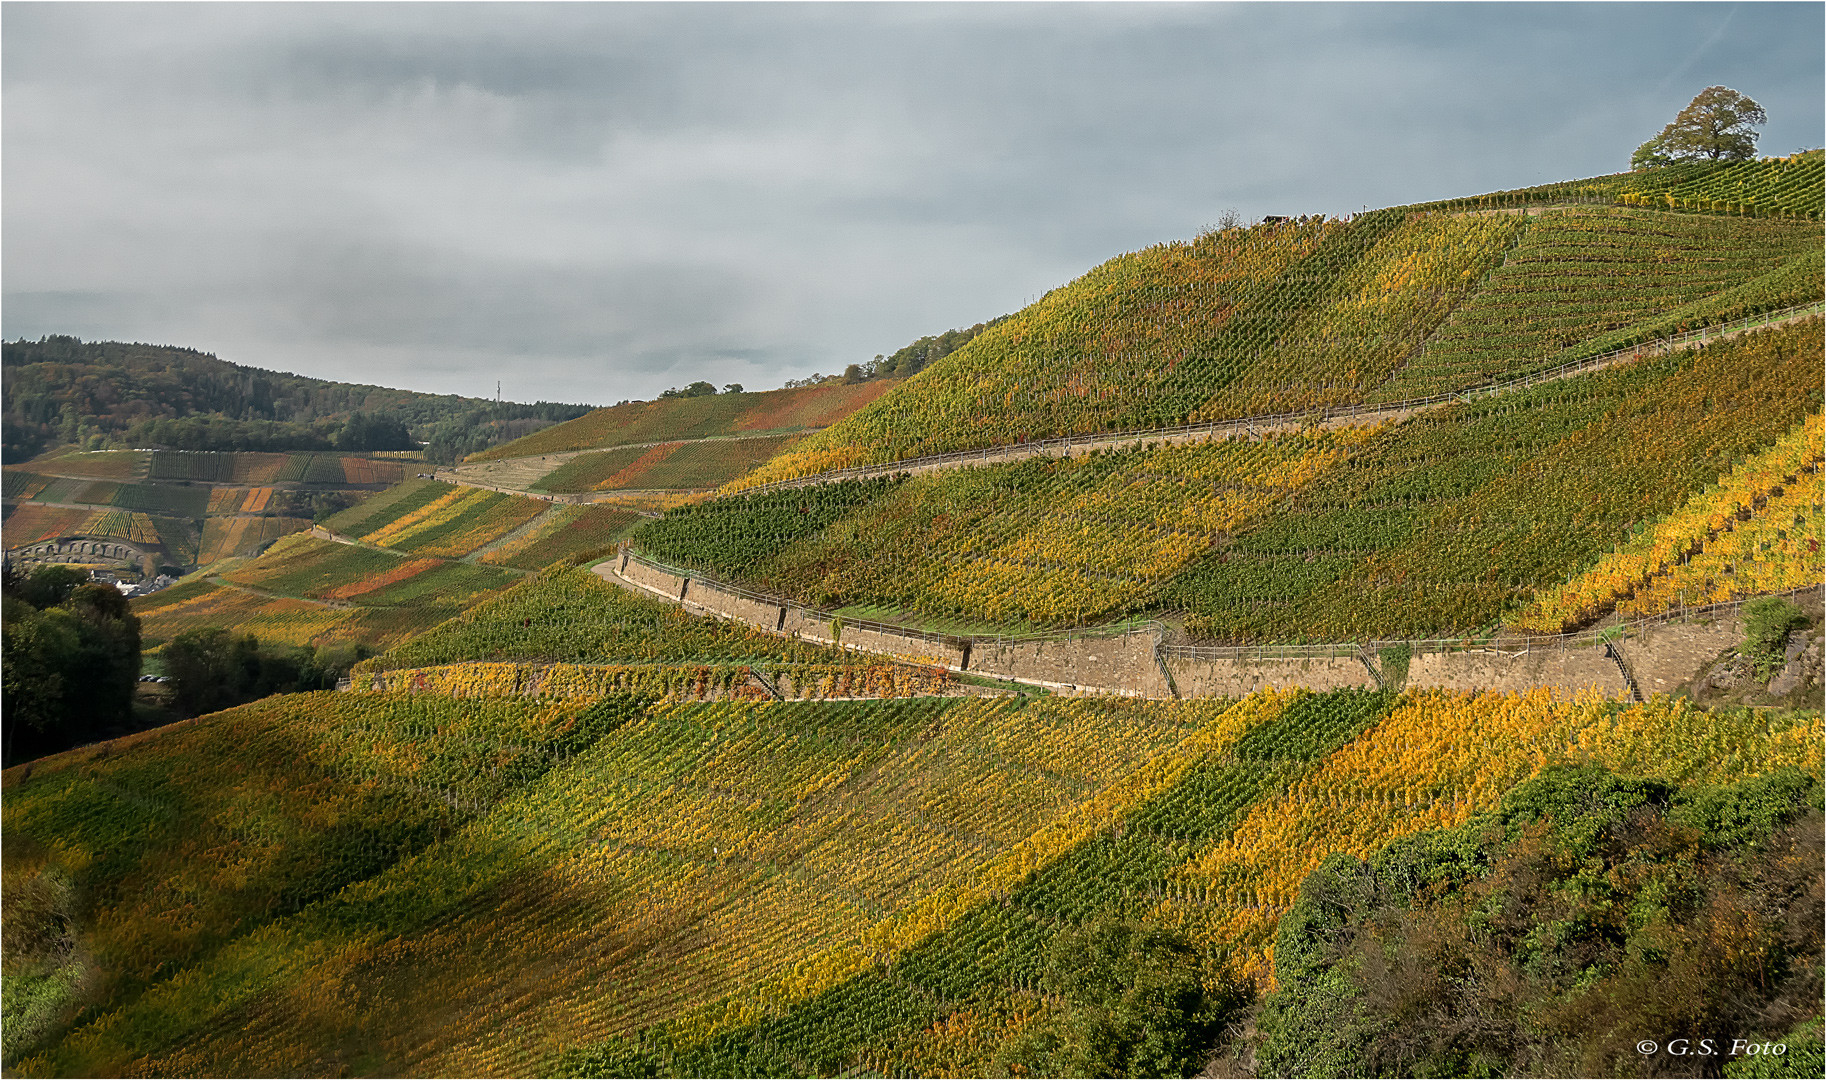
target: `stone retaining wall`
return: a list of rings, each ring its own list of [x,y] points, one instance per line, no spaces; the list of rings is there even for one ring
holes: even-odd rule
[[[1743,639],[1742,619],[1734,615],[1718,619],[1648,626],[1637,636],[1618,643],[1620,650],[1631,667],[1643,694],[1647,696],[1657,692],[1674,693],[1702,673],[1723,650],[1740,644]]]
[[[1139,632],[1118,636],[1003,643],[977,642],[972,645],[969,670],[976,674],[1038,683],[1069,692],[1110,693],[1153,698],[1173,697],[1156,657],[1154,633]]]
[[[1180,694],[1186,697],[1222,697],[1239,698],[1261,689],[1301,687],[1322,691],[1354,687],[1377,687],[1377,683],[1362,662],[1354,657],[1270,660],[1266,659],[1207,659],[1168,656],[1166,663]]]
[[[881,654],[924,665],[943,666],[957,670],[964,669],[967,659],[963,647],[946,642],[876,630],[845,626],[840,633],[840,644],[845,647]]]
[[[1600,646],[1575,649],[1541,649],[1530,652],[1500,652],[1492,649],[1418,654],[1411,658],[1406,687],[1439,689],[1519,691],[1537,687],[1552,687],[1569,695],[1594,686],[1609,696],[1629,693],[1619,669]]]
[[[710,614],[743,622],[756,628],[773,631],[779,626],[783,605],[776,603],[767,603],[721,589],[710,583],[693,579],[686,591],[685,598],[687,605],[695,605]]]
[[[597,566],[598,575],[627,586],[637,585],[677,601],[683,591],[683,606],[810,642],[1044,686],[1069,693],[1109,693],[1152,698],[1191,697],[1241,697],[1260,689],[1302,687],[1318,691],[1378,685],[1368,668],[1356,657],[1296,659],[1207,659],[1158,655],[1153,630],[1115,636],[1011,642],[978,641],[968,645],[851,626],[833,635],[831,621],[793,605],[752,599],[654,568],[625,557]],[[1409,663],[1407,688],[1515,691],[1548,686],[1568,695],[1593,688],[1613,697],[1629,693],[1621,672],[1601,647],[1543,648],[1513,652],[1485,649],[1416,654]],[[1617,644],[1644,694],[1673,693],[1692,680],[1723,650],[1741,641],[1741,621],[1737,617],[1650,626]]]
[[[628,560],[626,567],[619,573],[627,580],[674,600],[679,600],[685,591],[685,581],[683,577],[653,568],[637,561]]]

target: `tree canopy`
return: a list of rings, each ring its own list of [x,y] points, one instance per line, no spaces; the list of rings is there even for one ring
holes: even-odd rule
[[[1754,128],[1767,122],[1767,114],[1755,101],[1732,89],[1722,86],[1712,86],[1703,90],[1656,136],[1641,145],[1632,156],[1631,167],[1637,169],[1684,161],[1734,161],[1750,159],[1754,154],[1759,133]]]

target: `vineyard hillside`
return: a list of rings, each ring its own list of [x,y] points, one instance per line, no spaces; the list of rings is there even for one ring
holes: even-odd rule
[[[56,561],[55,556],[18,558],[22,549],[60,538],[114,539],[131,543],[146,553],[128,576],[150,576],[161,569],[178,574],[233,558],[253,556],[280,537],[308,529],[312,521],[402,480],[418,465],[413,454],[257,453],[126,450],[55,454],[5,469],[5,545],[20,561]]]
[[[742,392],[630,402],[602,409],[469,456],[468,461],[478,462],[692,439],[778,434],[827,427],[872,402],[901,383],[899,379],[880,379],[851,385],[836,384],[748,393]]]
[[[1082,625],[1140,613],[1176,620],[1193,639],[1238,642],[1355,641],[1467,634],[1514,619],[1541,632],[1583,625],[1618,607],[1608,598],[1559,599],[1590,592],[1601,567],[1663,534],[1660,561],[1635,571],[1643,590],[1628,605],[1636,613],[1800,587],[1821,577],[1817,437],[1822,321],[1817,317],[1495,396],[1479,397],[1381,423],[1180,445],[1160,445],[732,495],[675,509],[637,534],[638,547],[665,563],[808,604],[912,620],[975,619],[1017,630]],[[1637,588],[1606,577],[1612,594]]]
[[[1116,257],[1004,320],[875,402],[756,470],[743,486],[844,468],[1051,438],[1416,398],[1462,391],[1695,328],[1822,300],[1821,226],[1813,220],[1584,204],[1480,211],[1454,205],[1373,211],[1348,219],[1301,218],[1226,229]],[[1816,154],[1791,167],[1820,174]]]
[[[1635,1054],[1645,1037],[1819,1043],[1821,971],[1819,651],[1824,558],[1821,154],[1739,165],[1681,166],[1332,218],[1278,219],[1119,256],[967,338],[909,378],[630,403],[581,416],[436,472],[378,455],[71,453],[6,470],[7,535],[106,512],[152,544],[175,522],[260,520],[293,492],[360,490],[360,502],[317,506],[282,537],[216,543],[200,570],[131,604],[146,651],[214,625],[276,644],[368,646],[340,690],[283,694],[15,765],[0,775],[5,940],[0,1066],[7,1076],[1025,1076],[1686,1074],[1692,1063]],[[1650,670],[1641,617],[1673,615],[1653,631],[1693,654]],[[991,450],[1124,432],[1043,455]],[[46,638],[82,611],[49,607],[29,625]],[[1685,608],[1758,597],[1729,613]]]
[[[604,508],[560,507],[546,501],[411,478],[367,497],[356,505],[326,518],[314,531],[284,536],[254,557],[228,560],[194,574],[172,587],[134,601],[146,647],[154,650],[185,630],[219,626],[277,643],[299,645],[354,642],[384,649],[455,616],[549,564],[604,555],[638,516],[629,511]]]
[[[1232,704],[1063,699],[691,704],[615,695],[592,699],[324,693],[272,699],[97,749],[73,751],[5,774],[10,981],[34,1008],[9,1014],[6,1055],[12,1075],[224,1074],[359,1075],[828,1075],[853,1071],[977,1075],[1047,1060],[1025,1036],[1070,1025],[1069,1000],[1046,992],[1055,938],[1114,919],[1163,926],[1197,946],[1227,1023],[1269,980],[1271,942],[1304,877],[1334,852],[1365,858],[1399,836],[1462,824],[1550,765],[1596,765],[1661,782],[1704,785],[1821,766],[1818,716],[1697,712],[1681,701],[1626,706],[1589,697],[1266,693]]]

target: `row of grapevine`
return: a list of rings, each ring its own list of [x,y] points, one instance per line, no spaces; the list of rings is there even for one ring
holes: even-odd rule
[[[675,510],[640,533],[641,548],[659,559],[818,605],[873,604],[936,617],[964,617],[1021,626],[1077,625],[1147,605],[1164,583],[1223,537],[1276,508],[1377,437],[1374,428],[1355,428],[1259,441],[1237,440],[1114,451],[1070,459],[1037,458],[1006,465],[931,473],[894,481],[858,481],[741,495]]]
[[[1685,594],[1687,603],[1696,605],[1798,587],[1826,575],[1820,551],[1818,470],[1826,456],[1821,413],[1814,413],[1769,449],[1755,455],[1665,517],[1630,538],[1562,586],[1534,598],[1511,623],[1519,629],[1550,633],[1586,624],[1616,609],[1633,614],[1657,614]],[[1755,557],[1766,552],[1782,557],[1779,565]],[[1733,583],[1728,577],[1741,565],[1745,579]],[[1765,561],[1771,564],[1767,573],[1754,571],[1753,565]]]
[[[81,503],[98,506],[117,506],[125,509],[195,518],[204,516],[210,503],[210,491],[205,488],[179,487],[166,485],[44,476],[18,471],[8,471],[9,490],[17,490],[17,494],[9,493],[8,498],[49,502]]]
[[[1536,215],[1379,211],[1346,222],[1300,220],[1225,231],[1116,258],[998,324],[875,404],[795,446],[726,489],[926,455],[1115,430],[1153,429],[1195,420],[1290,412],[1356,402],[1392,402],[1472,387],[1573,359],[1685,328],[1665,321],[1676,313],[1693,326],[1817,299],[1819,227],[1808,223],[1672,215],[1612,206],[1559,208]]]
[[[1046,1005],[1032,996],[1048,940],[1059,931],[1106,913],[1146,918],[1184,927],[1224,973],[1266,981],[1273,929],[1306,872],[1332,852],[1373,850],[1391,839],[1491,808],[1511,785],[1550,764],[1596,762],[1625,772],[1690,782],[1735,780],[1791,765],[1818,770],[1821,730],[1817,716],[1770,722],[1747,711],[1713,718],[1675,702],[1629,707],[1592,699],[1568,701],[1547,695],[1428,694],[1404,699],[1384,718],[1385,696],[1353,693],[1303,697],[1292,707],[1255,725],[1226,759],[1211,759],[1183,773],[1179,781],[1023,881],[914,946],[810,1000],[756,1019],[736,1000],[559,1058],[556,1071],[568,1074],[754,1075],[831,1074],[859,1070],[894,1075],[987,1075],[998,1043]]]
[[[300,482],[325,485],[393,483],[403,479],[410,463],[351,455],[311,452],[281,453],[151,451],[146,475],[149,479],[232,484],[269,484],[279,482]]]
[[[50,475],[126,481],[147,479],[148,475],[150,453],[130,450],[71,453],[52,458],[38,459],[31,463],[33,469]]]
[[[1464,823],[1473,812],[1491,809],[1511,787],[1549,765],[1596,763],[1621,773],[1683,783],[1724,783],[1796,766],[1819,773],[1822,730],[1818,715],[1775,720],[1747,710],[1714,714],[1697,711],[1686,699],[1662,699],[1626,709],[1592,695],[1569,701],[1539,689],[1519,695],[1430,692],[1410,696],[1382,722],[1279,795],[1255,805],[1229,838],[1184,865],[1172,878],[1176,888],[1151,912],[1156,918],[1185,925],[1251,977],[1266,983],[1272,964],[1271,943],[1276,921],[1292,902],[1304,877],[1334,852],[1364,856],[1402,835]]]
[[[359,503],[326,519],[325,526],[334,532],[345,535],[359,536],[375,531],[389,522],[421,508],[451,491],[450,486],[425,479],[410,479],[366,498]]]
[[[872,953],[923,937],[1151,793],[1226,739],[1222,706],[1167,706],[1079,701],[661,705],[600,720],[568,708],[391,695],[292,698],[294,708],[335,714],[290,730],[282,707],[265,710],[266,729],[244,722],[251,708],[215,718],[211,752],[230,769],[174,770],[153,790],[141,778],[164,763],[134,747],[112,756],[74,788],[49,773],[8,801],[8,829],[57,796],[89,800],[66,808],[66,820],[121,789],[178,809],[167,830],[182,830],[192,812],[212,815],[212,826],[192,834],[253,887],[185,878],[156,835],[135,850],[150,878],[175,888],[142,888],[127,909],[102,907],[103,917],[159,924],[192,887],[210,890],[209,925],[231,925],[237,900],[259,905],[274,863],[318,855],[325,866],[378,873],[341,889],[334,877],[314,882],[317,902],[279,921],[250,920],[187,968],[115,1000],[113,1011],[20,1064],[20,1073],[118,1071],[118,1062],[153,1052],[160,1072],[244,1072],[256,1062],[304,1071],[334,1032],[356,1030],[383,1072],[525,1073],[562,1048],[703,1005],[742,987],[772,986],[752,1007],[775,1008],[836,976],[870,968]],[[253,859],[218,834],[238,827],[254,842],[279,795],[263,765],[279,747],[307,747],[327,786],[288,817],[275,851]],[[389,840],[412,800],[436,816],[419,830],[430,842],[413,855]],[[366,829],[344,829],[345,786],[371,796],[376,818]],[[186,784],[234,790],[232,804],[184,798]],[[293,838],[304,823],[323,827],[322,837]],[[89,863],[120,869],[119,857]]]
[[[1616,607],[1626,615],[1652,615],[1692,604],[1718,602],[1818,585],[1825,575],[1821,551],[1822,537],[1826,537],[1826,505],[1818,489],[1817,470],[1796,485],[1772,494],[1748,523],[1737,524],[1705,544],[1703,551],[1651,580]]]
[[[96,760],[83,751],[36,763],[27,777],[9,774],[5,812],[7,882],[12,887],[24,873],[50,871],[83,896],[84,991],[121,1007],[133,1004],[146,987],[214,957],[240,935],[258,939],[262,930],[452,833],[623,720],[639,703],[483,702],[320,693],[272,699],[141,737]],[[113,1028],[118,1038],[152,1033],[129,1024]]]
[[[615,541],[631,527],[641,521],[640,515],[629,509],[600,506],[561,506],[555,508],[531,530],[480,555],[482,562],[536,571],[559,561],[586,558],[593,554],[605,557],[612,552]]]
[[[890,663],[848,663],[739,665],[575,664],[476,662],[432,667],[358,671],[351,680],[355,691],[396,690],[459,697],[541,696],[594,698],[613,693],[636,693],[688,700],[720,698],[814,700],[911,697],[944,694],[953,688],[945,670]]]
[[[1817,264],[1820,244],[1817,228],[1775,222],[1744,222],[1594,208],[1559,212],[1535,218],[1514,252],[1452,316],[1396,376],[1373,390],[1368,401],[1397,401],[1461,389],[1556,364],[1578,352],[1596,354],[1611,346],[1591,348],[1587,344],[1669,311],[1742,286],[1803,255]],[[1817,298],[1816,292],[1791,302]]]
[[[1161,606],[1183,610],[1193,635],[1215,640],[1358,640],[1468,632],[1500,620],[1539,590],[1552,589],[1649,520],[1654,521],[1804,419],[1816,378],[1822,326],[1818,318],[1431,412],[1392,426],[1113,452],[739,494],[673,510],[640,533],[640,549],[669,564],[819,607],[864,606],[931,617],[983,619],[1013,630],[1078,624]]]
[[[416,554],[454,558],[464,556],[518,529],[549,508],[549,504],[541,500],[515,496],[473,487],[448,487],[446,493],[416,509],[400,515],[361,537],[364,542]]]
[[[1164,603],[1187,611],[1186,629],[1196,637],[1222,641],[1331,641],[1424,637],[1476,631],[1519,609],[1538,590],[1554,589],[1647,523],[1665,516],[1742,461],[1775,443],[1817,407],[1822,322],[1817,319],[1419,416],[1393,429],[1295,499],[1287,511],[1237,532],[1163,590]]]
[[[1826,152],[1817,149],[1780,158],[1649,170],[1631,178],[1618,198],[1628,205],[1729,214],[1807,218],[1818,222],[1826,205]]]
[[[197,557],[198,566],[206,566],[224,559],[256,555],[268,545],[283,536],[310,529],[311,523],[308,519],[268,515],[258,516],[209,517],[204,520]]]
[[[843,651],[763,634],[740,624],[692,616],[673,606],[628,592],[580,569],[551,568],[540,573],[384,655],[365,662],[358,671],[373,672],[478,661],[595,664],[696,664],[723,665],[784,663],[853,665],[860,662]]]

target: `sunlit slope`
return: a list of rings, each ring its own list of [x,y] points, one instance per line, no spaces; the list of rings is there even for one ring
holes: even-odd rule
[[[1460,403],[1379,427],[1050,458],[884,479],[735,495],[675,510],[639,534],[640,548],[673,564],[820,605],[871,605],[927,615],[1057,627],[1144,611],[1178,612],[1195,637],[1236,641],[1353,640],[1461,633],[1492,625],[1542,591],[1553,591],[1648,522],[1658,521],[1819,410],[1819,318],[1495,397]]]
[[[803,435],[779,436],[664,443],[580,454],[535,480],[530,486],[535,491],[555,493],[626,490],[713,489],[739,477],[800,441]]]
[[[1163,591],[1165,604],[1187,612],[1187,628],[1201,637],[1234,640],[1358,640],[1471,632],[1493,625],[1540,592],[1554,590],[1648,522],[1656,521],[1727,474],[1742,460],[1771,446],[1819,406],[1821,321],[1817,318],[1692,350],[1648,358],[1598,373],[1429,413],[1387,430],[1377,445],[1308,489],[1283,515],[1235,535]]]
[[[1274,929],[1308,871],[1333,852],[1366,853],[1399,836],[1458,823],[1495,806],[1510,788],[1550,765],[1598,763],[1625,773],[1684,782],[1730,782],[1789,767],[1819,770],[1820,719],[1696,713],[1681,702],[1628,707],[1593,699],[1566,701],[1543,692],[1520,695],[1427,694],[1400,698],[1351,691],[1298,697],[1289,707],[1261,711],[1228,751],[1209,754],[1046,865],[911,947],[799,1005],[783,1001],[771,1016],[732,1026],[729,1007],[713,1007],[650,1032],[568,1052],[555,1071],[572,1075],[996,1075],[1023,1060],[1010,1038],[1056,1018],[1061,1002],[1034,992],[1048,946],[1057,934],[1096,918],[1150,919],[1183,929],[1205,949],[1208,979],[1266,983]]]
[[[1372,434],[1351,430],[1274,439],[1117,451],[1063,460],[1039,457],[1015,464],[930,473],[903,480],[856,481],[735,496],[675,510],[639,534],[640,547],[661,559],[823,605],[871,604],[927,615],[1047,626],[1092,621],[1149,605],[1166,582],[1231,532],[1273,514],[1297,493],[1366,445]]]
[[[632,402],[601,409],[474,455],[466,460],[476,462],[649,443],[715,437],[782,433],[827,426],[862,408],[899,384],[901,380],[885,379],[850,385],[827,385],[781,390]]]
[[[1820,299],[1820,227],[1810,222],[1657,212],[1623,207],[1577,206],[1530,213],[1379,210],[1348,220],[1299,220],[1223,230],[1117,257],[1005,320],[854,416],[812,436],[739,482],[742,486],[851,466],[1037,439],[1421,396],[1475,386],[1688,327]]]
[[[95,1002],[71,1032],[13,1068],[17,1073],[536,1074],[568,1047],[634,1030],[737,994],[726,1023],[791,1004],[925,937],[1123,814],[1275,708],[1037,700],[650,706],[615,697],[591,707],[349,694],[280,699],[209,718],[98,758],[71,758],[8,777],[8,875],[74,874],[93,904],[76,915],[76,944]]]
[[[1613,611],[1629,615],[1652,615],[1683,606],[1696,606],[1759,593],[1781,592],[1819,583],[1826,574],[1822,545],[1826,534],[1820,478],[1826,436],[1821,413],[1814,412],[1769,449],[1754,455],[1666,516],[1641,529],[1561,587],[1541,592],[1513,621],[1520,628],[1550,632],[1588,623]]]

